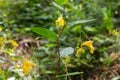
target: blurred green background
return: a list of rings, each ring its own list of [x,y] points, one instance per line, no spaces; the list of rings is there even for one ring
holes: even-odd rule
[[[20,57],[20,61],[22,56],[31,56],[32,59],[37,65],[36,69],[35,67],[35,72],[30,75],[32,79],[29,80],[54,80],[55,74],[55,70],[57,66],[57,58],[56,41],[51,41],[43,37],[38,35],[31,31],[31,28],[36,27],[40,27],[48,29],[56,33],[56,35],[58,30],[55,23],[55,22],[57,18],[59,15],[63,15],[66,22],[67,23],[65,29],[61,38],[60,48],[63,49],[67,47],[72,47],[76,51],[82,42],[87,41],[89,37],[89,39],[94,41],[94,44],[95,50],[94,54],[90,54],[88,47],[85,54],[81,55],[79,59],[75,57],[75,51],[72,55],[65,57],[67,56],[60,58],[64,61],[62,62],[61,60],[61,69],[60,73],[61,75],[56,79],[61,80],[93,80],[97,78],[103,80],[103,79],[108,80],[110,80],[116,78],[120,79],[120,77],[116,76],[116,75],[109,72],[109,69],[114,66],[119,65],[119,56],[120,48],[119,50],[120,44],[120,36],[119,38],[120,31],[119,33],[120,27],[120,1],[118,0],[0,0],[0,27],[2,27],[2,32],[0,32],[0,36],[5,38],[6,40],[11,39],[16,40],[19,44],[23,45],[16,49],[12,52],[9,48],[12,49],[8,46],[6,41],[5,44],[7,46],[2,46],[1,51],[0,53],[3,54],[3,52],[12,58],[16,58]],[[3,70],[4,72],[5,73],[0,76],[0,79],[4,78],[4,80],[6,80],[10,78],[10,77],[14,77],[19,80],[20,79],[21,79],[20,75],[14,71],[8,69],[4,69],[0,68],[2,73]],[[13,53],[14,52],[16,56],[12,56],[7,54],[8,52]],[[18,51],[21,49],[22,46],[22,51],[20,55]],[[117,71],[115,72],[119,74],[119,71],[115,70]],[[116,59],[113,58],[117,55]],[[26,48],[26,44],[28,45]],[[109,55],[113,55],[112,57]],[[106,75],[110,74],[110,76]],[[14,59],[13,62],[15,62]],[[98,73],[95,72],[97,71]],[[66,74],[69,73],[71,74]]]

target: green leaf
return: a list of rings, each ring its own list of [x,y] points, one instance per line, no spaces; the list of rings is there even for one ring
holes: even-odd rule
[[[72,72],[74,73],[69,73],[61,75],[58,75],[57,78],[68,76],[72,76],[80,74],[83,74],[83,72]]]
[[[54,71],[49,71],[47,70],[43,72],[46,74],[54,74],[56,72]]]
[[[48,29],[43,28],[39,27],[34,27],[36,28],[32,28],[31,30],[39,35],[43,36],[51,40],[53,40],[57,39],[57,37],[56,33]]]
[[[67,4],[69,0],[55,0],[57,4],[62,5]]]
[[[95,19],[90,19],[88,20],[80,20],[74,21],[69,23],[70,26],[73,26],[78,24],[85,23],[97,20]]]
[[[49,44],[45,44],[45,46],[50,47],[58,46],[56,45],[58,44],[50,43]]]

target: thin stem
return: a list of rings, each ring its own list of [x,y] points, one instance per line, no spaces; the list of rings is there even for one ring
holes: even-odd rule
[[[80,29],[80,38],[78,38],[77,44],[77,48],[81,47],[79,46],[82,42],[81,39],[82,39],[81,35],[82,33]]]
[[[81,30],[81,31],[85,37],[89,40],[90,40],[84,31]]]
[[[60,39],[62,35],[63,31],[65,27],[65,25],[59,33],[57,41],[57,48],[58,52],[57,57],[58,55],[58,61],[57,66],[58,66],[56,70],[56,75],[60,74],[59,73],[60,67],[60,59],[61,61],[60,54]]]
[[[65,64],[65,70],[66,74],[68,74],[68,70],[66,62],[64,62]],[[71,80],[70,76],[66,75],[66,80],[67,80],[67,76],[69,79],[70,80]]]

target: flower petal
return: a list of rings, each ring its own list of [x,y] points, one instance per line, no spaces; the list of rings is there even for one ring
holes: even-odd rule
[[[86,41],[82,43],[81,46],[86,46],[90,48],[90,53],[94,53],[94,50],[93,41]]]

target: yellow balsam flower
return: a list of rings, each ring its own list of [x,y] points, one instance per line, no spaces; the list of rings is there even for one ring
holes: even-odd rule
[[[65,26],[66,23],[62,15],[60,15],[56,21],[56,24],[61,27]]]
[[[19,45],[16,41],[12,40],[9,40],[9,41],[13,46],[18,47]]]
[[[88,46],[90,49],[90,53],[94,53],[94,50],[93,41],[86,41],[82,43],[81,46]]]
[[[78,49],[77,50],[75,56],[79,58],[81,54],[84,54],[85,53],[85,49],[81,48],[80,48]]]
[[[82,48],[77,49],[77,53],[76,51],[77,54],[81,53],[84,54],[85,52],[86,51]]]
[[[36,64],[29,61],[28,60],[27,58],[24,58],[23,63],[23,73],[26,75],[28,75],[30,72],[32,68],[32,67],[36,66]]]

